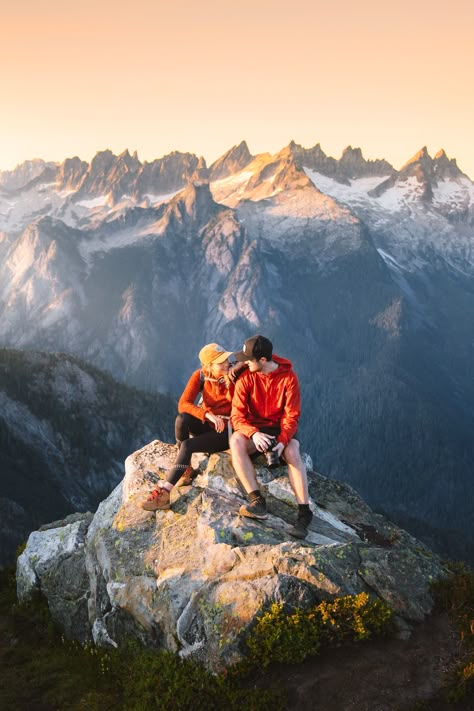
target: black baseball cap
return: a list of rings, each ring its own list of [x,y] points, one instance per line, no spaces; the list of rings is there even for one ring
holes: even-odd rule
[[[242,351],[235,352],[234,356],[237,361],[258,360],[263,357],[267,358],[267,360],[271,360],[273,352],[273,346],[270,340],[261,335],[255,335],[245,341]]]

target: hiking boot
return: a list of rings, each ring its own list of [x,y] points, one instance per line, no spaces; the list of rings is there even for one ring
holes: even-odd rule
[[[290,527],[289,531],[288,531],[291,536],[301,539],[305,539],[308,533],[308,527],[313,517],[313,515],[311,511],[307,512],[298,512],[297,520],[294,525]]]
[[[183,474],[176,484],[177,487],[191,486],[196,475],[195,471],[190,464],[185,470]]]
[[[170,509],[170,493],[168,490],[161,487],[158,487],[151,492],[149,497],[144,501],[140,504],[141,508],[147,511],[168,510]]]
[[[261,496],[260,496],[247,503],[242,505],[239,510],[239,515],[251,518],[258,519],[267,519],[266,503],[265,499]]]

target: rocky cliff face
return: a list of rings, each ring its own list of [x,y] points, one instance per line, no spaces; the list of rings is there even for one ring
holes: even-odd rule
[[[226,452],[208,458],[201,454],[194,463],[201,470],[192,487],[173,491],[172,510],[153,514],[142,511],[137,505],[174,459],[175,449],[156,440],[127,458],[125,479],[99,507],[96,514],[73,516],[32,533],[17,565],[18,596],[23,601],[39,590],[47,598],[52,615],[70,638],[115,646],[132,634],[146,644],[200,659],[211,669],[218,672],[242,657],[242,638],[260,611],[274,601],[283,602],[289,610],[336,596],[366,592],[385,601],[395,610],[401,630],[421,619],[431,610],[430,583],[445,573],[438,559],[424,546],[380,515],[374,514],[352,488],[310,471],[309,478],[311,505],[314,515],[307,541],[292,540],[286,529],[297,513],[285,468],[270,471],[257,462],[257,475],[268,500],[269,516],[264,523],[238,517],[237,512],[243,497]]]

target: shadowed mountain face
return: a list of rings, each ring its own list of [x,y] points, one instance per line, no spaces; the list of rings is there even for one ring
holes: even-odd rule
[[[67,355],[10,350],[0,350],[0,565],[13,562],[15,549],[35,527],[71,512],[93,510],[123,476],[123,461],[131,449],[146,443],[160,432],[168,439],[172,435],[175,403],[169,397],[148,395],[118,383],[109,376]]]
[[[347,148],[339,161],[325,155],[319,145],[307,150],[293,143],[278,153],[253,156],[242,142],[207,169],[203,160],[189,154],[175,154],[142,165],[136,155],[102,152],[89,165],[75,159],[58,166],[30,167],[31,180],[20,186],[20,176],[10,175],[0,191],[0,344],[8,347],[71,351],[129,384],[177,394],[197,363],[196,354],[205,342],[216,341],[236,350],[246,337],[260,331],[272,338],[276,352],[292,359],[301,381],[304,407],[298,435],[320,471],[354,484],[370,504],[381,507],[392,516],[451,531],[450,554],[464,554],[453,542],[456,530],[472,540],[474,530],[469,491],[469,472],[473,456],[474,384],[470,373],[474,344],[474,185],[441,150],[433,159],[424,148],[398,172],[385,161],[366,161],[359,149]],[[442,533],[435,543],[443,550]]]

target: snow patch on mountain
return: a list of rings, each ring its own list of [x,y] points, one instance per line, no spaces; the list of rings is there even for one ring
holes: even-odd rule
[[[450,180],[445,180],[439,181],[437,185],[433,187],[433,204],[437,207],[446,206],[456,211],[474,207],[474,185],[468,178],[461,178],[456,181]]]
[[[310,185],[302,190],[290,190],[259,202],[244,201],[237,209],[237,214],[251,237],[294,258],[312,259],[316,265],[321,266],[344,254],[359,249],[362,244],[360,222],[348,209]]]
[[[423,184],[419,182],[415,176],[411,176],[405,180],[397,183],[391,188],[387,190],[379,197],[374,199],[379,206],[383,209],[390,212],[399,212],[422,199],[425,193],[425,188]]]
[[[369,200],[368,193],[386,180],[390,176],[373,176],[349,180],[350,185],[347,185],[304,166],[303,170],[318,190],[342,202],[363,201]]]
[[[147,225],[140,227],[135,225],[117,230],[110,234],[96,234],[92,237],[88,236],[81,240],[79,247],[80,253],[85,262],[89,264],[96,253],[105,253],[116,249],[120,249],[141,244],[145,241],[154,239],[159,234],[159,230],[154,230],[152,225]]]
[[[245,170],[225,178],[211,182],[210,185],[211,192],[215,201],[225,204],[231,207],[235,206],[244,194],[248,182],[254,174],[252,170],[245,169]]]
[[[97,207],[101,207],[107,204],[108,199],[106,195],[102,195],[92,199],[80,201],[76,203],[79,206],[85,207],[88,209],[93,209]]]
[[[146,207],[151,206],[155,207],[162,204],[167,202],[176,196],[180,191],[176,189],[176,191],[165,194],[154,194],[148,193],[144,195],[145,199],[142,204]]]

